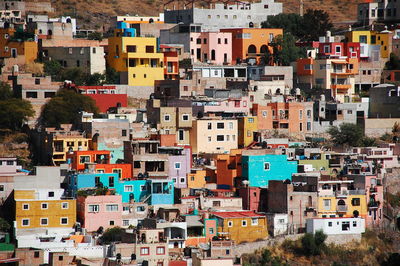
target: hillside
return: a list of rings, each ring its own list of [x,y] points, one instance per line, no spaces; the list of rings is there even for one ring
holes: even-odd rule
[[[56,9],[58,15],[72,15],[77,17],[81,25],[85,28],[94,28],[99,29],[110,24],[110,20],[113,16],[129,14],[148,15],[156,15],[163,10],[163,0],[74,0],[51,0],[53,5]],[[338,23],[354,21],[357,13],[357,4],[366,0],[304,0],[304,10],[311,8],[316,9],[323,9],[329,13],[333,22]],[[284,13],[299,12],[299,0],[277,0],[284,4]]]

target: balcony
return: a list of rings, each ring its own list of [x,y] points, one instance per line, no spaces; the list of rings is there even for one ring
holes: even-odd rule
[[[349,84],[331,84],[331,88],[334,89],[343,89],[347,90],[351,88],[351,85]]]
[[[375,209],[379,208],[380,204],[380,202],[378,201],[370,201],[368,204],[368,208],[371,209]]]
[[[348,206],[346,205],[337,205],[337,212],[347,212],[348,210]]]

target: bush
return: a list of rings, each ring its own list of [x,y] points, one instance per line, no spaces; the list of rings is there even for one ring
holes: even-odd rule
[[[107,244],[112,242],[121,241],[122,235],[124,233],[124,229],[119,227],[114,227],[106,230],[100,238],[103,244]]]
[[[328,236],[321,231],[318,231],[314,234],[306,233],[301,239],[302,249],[303,253],[308,256],[315,255],[319,255],[324,251],[326,247],[325,243],[324,243],[327,237]]]

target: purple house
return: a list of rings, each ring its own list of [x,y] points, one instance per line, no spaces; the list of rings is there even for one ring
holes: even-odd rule
[[[186,147],[177,147],[159,147],[159,154],[168,154],[169,173],[168,174],[170,180],[174,181],[174,186],[178,188],[187,188],[187,175],[191,170],[191,157],[190,148]]]

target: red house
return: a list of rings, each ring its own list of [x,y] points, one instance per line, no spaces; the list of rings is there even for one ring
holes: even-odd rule
[[[98,108],[100,112],[105,113],[111,108],[116,107],[127,107],[128,101],[127,94],[117,94],[116,86],[79,86],[78,89],[82,95],[84,94],[90,97],[95,101]]]

